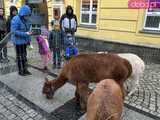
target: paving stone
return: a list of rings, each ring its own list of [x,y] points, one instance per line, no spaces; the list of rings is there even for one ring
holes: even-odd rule
[[[22,118],[22,120],[26,120],[30,117],[28,115],[24,115],[20,118]]]
[[[0,120],[7,120],[7,119],[4,115],[0,113]]]
[[[27,115],[31,116],[30,117],[34,118],[38,113],[37,112],[33,112]]]
[[[43,116],[39,114],[40,115],[36,115],[34,118],[35,120],[39,120],[43,118]]]
[[[3,113],[7,111],[7,109],[3,107],[3,108],[0,109],[0,113]]]
[[[9,114],[11,115],[7,116],[9,120],[11,120],[15,118],[17,116],[14,114]]]
[[[29,118],[26,120],[35,120],[33,118]]]
[[[12,120],[23,120],[21,118],[17,116],[18,117],[16,117]]]

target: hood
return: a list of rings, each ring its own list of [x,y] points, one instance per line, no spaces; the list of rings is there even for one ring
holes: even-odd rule
[[[25,5],[21,7],[19,11],[19,16],[23,17],[23,16],[27,15],[31,15],[31,10],[29,6]]]
[[[68,7],[67,5],[66,11],[66,15],[69,16],[73,16],[73,8],[69,5]],[[68,12],[68,11],[70,8],[72,12],[71,13],[70,15]]]

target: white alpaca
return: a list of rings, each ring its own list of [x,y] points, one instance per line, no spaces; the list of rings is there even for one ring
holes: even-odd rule
[[[140,77],[143,73],[145,68],[145,64],[143,60],[138,56],[136,54],[130,53],[120,53],[117,55],[129,61],[132,67],[132,73],[130,77],[128,78],[131,79],[131,86],[132,86],[131,90],[128,95],[130,96],[138,89],[139,85],[139,81]],[[108,52],[106,51],[104,52],[98,52],[98,54],[107,54]]]
[[[130,96],[131,95],[138,89],[139,85],[139,81],[140,77],[143,73],[145,68],[145,64],[143,60],[138,56],[134,54],[130,53],[122,53],[118,54],[118,55],[123,58],[128,60],[130,63],[132,67],[132,73],[130,77],[128,78],[131,79],[132,88],[131,89],[130,93],[128,95]]]

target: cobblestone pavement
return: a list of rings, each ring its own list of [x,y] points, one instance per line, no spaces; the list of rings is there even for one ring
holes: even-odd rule
[[[129,97],[128,95],[126,98],[125,103],[131,105],[131,106],[141,110],[144,112],[151,113],[151,114],[159,117],[160,119],[160,92],[159,94],[160,88],[160,64],[148,64],[150,65],[146,65],[146,67],[145,71],[143,75],[140,79],[140,87],[138,91],[132,96]]]
[[[38,107],[39,106],[34,106],[34,108],[32,104],[25,103],[27,102],[23,99],[19,99],[19,95],[14,93],[15,92],[10,92],[10,89],[0,84],[0,120],[77,120],[84,114],[79,111],[79,107],[76,107],[76,104],[74,99],[70,100],[63,105],[52,112],[49,116],[46,114],[44,114],[44,111],[40,111]],[[122,115],[123,120],[156,120],[151,118],[134,111],[127,108],[124,109],[123,116]],[[80,120],[84,120],[82,117]]]
[[[17,98],[4,88],[1,85],[0,87],[0,120],[46,120],[46,118],[36,111],[21,101],[17,99]]]
[[[127,107],[139,112],[140,113],[142,113],[151,117],[158,120],[160,119],[160,92],[159,94],[160,88],[160,64],[153,64],[153,63],[147,65],[144,73],[140,80],[140,87],[138,91],[132,96],[127,96],[125,100],[125,104]],[[25,116],[31,119],[31,120],[35,118],[34,117],[29,115],[31,114],[26,111],[27,112],[25,112],[25,107],[22,107],[24,110],[22,109],[21,108],[17,103],[22,103],[22,106],[26,106],[26,109],[28,106],[28,109],[37,113],[37,116],[41,116],[43,120],[44,119],[45,119],[42,115],[24,103],[20,101],[14,96],[8,92],[3,88],[0,88],[0,120],[6,120],[10,118],[11,119],[8,114],[11,114],[11,116],[14,116],[13,119],[18,120],[22,117],[17,114],[18,112],[16,111],[21,111],[23,115],[24,112],[25,114]],[[41,67],[40,64],[38,65],[37,64],[38,61],[40,63],[40,59],[36,59],[41,57],[38,54],[37,49],[35,49],[29,52],[29,60],[31,64],[36,66]],[[5,74],[8,72],[16,71],[15,64],[14,60],[10,62],[11,67],[13,64],[13,68],[11,69],[9,69],[5,67],[7,69],[4,69],[5,64],[4,64],[0,66],[0,76],[2,73]],[[128,113],[124,112],[126,113],[126,116],[124,120],[131,120],[131,117],[127,118],[128,114],[127,116]],[[62,109],[58,110],[60,114],[64,110]],[[9,54],[13,57],[14,57],[13,54]],[[10,109],[13,108],[10,106],[13,106],[14,110]],[[55,116],[56,111],[55,113],[51,113]],[[13,52],[13,47],[11,51]],[[50,72],[56,72],[54,71],[50,70],[52,71]],[[129,86],[129,83],[126,84]],[[146,119],[149,120],[153,120],[151,119]],[[51,66],[50,69],[52,69]],[[36,119],[34,120],[39,120],[37,119]],[[11,101],[10,99],[11,97]]]

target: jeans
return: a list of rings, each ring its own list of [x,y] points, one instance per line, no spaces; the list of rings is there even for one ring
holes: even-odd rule
[[[60,48],[55,48],[53,51],[53,64],[56,65],[56,64],[60,65],[61,61],[61,52]]]
[[[23,72],[27,70],[27,49],[26,51],[27,45],[25,44],[21,45],[17,45],[15,46],[16,48],[16,54],[17,64],[19,72]]]

